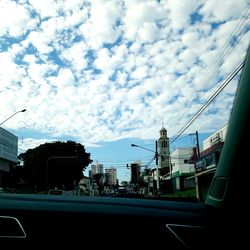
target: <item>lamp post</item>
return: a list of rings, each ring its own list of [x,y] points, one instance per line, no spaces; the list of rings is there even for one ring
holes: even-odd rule
[[[156,166],[156,170],[157,186],[157,194],[158,196],[160,187],[159,182],[159,175],[158,162],[158,158],[159,156],[157,148],[157,141],[155,141],[155,149],[156,147],[155,151],[141,146],[135,144],[131,144],[132,147],[138,147],[143,149],[149,151],[153,152],[155,154]]]
[[[2,122],[1,121],[0,126],[8,120],[18,113],[23,112],[25,112],[27,110],[25,109],[18,111],[13,114]]]

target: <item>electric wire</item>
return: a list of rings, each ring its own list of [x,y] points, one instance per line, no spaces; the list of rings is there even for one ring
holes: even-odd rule
[[[197,118],[210,104],[218,95],[227,85],[229,83],[233,80],[233,79],[239,72],[243,67],[245,63],[245,58],[237,67],[229,76],[219,87],[202,106],[194,115],[189,121],[178,133],[170,142],[171,145],[177,138],[179,138],[182,133],[194,122]]]

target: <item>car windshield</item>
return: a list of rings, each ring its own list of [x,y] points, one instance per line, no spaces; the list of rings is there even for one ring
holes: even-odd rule
[[[249,43],[250,31],[249,21],[250,3],[246,0],[235,1],[195,0],[109,0],[84,1],[80,0],[0,0],[0,193],[15,193],[55,195],[121,197],[204,201],[215,171],[225,139],[231,111]]]

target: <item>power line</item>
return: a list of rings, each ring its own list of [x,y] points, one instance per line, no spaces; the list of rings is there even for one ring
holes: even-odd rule
[[[187,134],[181,137],[176,140],[177,141],[184,139],[190,136],[191,135]]]
[[[243,67],[245,63],[245,58],[238,66],[229,76],[220,86],[212,95],[207,101],[206,103],[202,105],[202,106],[195,114],[191,119],[178,133],[171,141],[170,144],[171,144],[190,126],[194,121],[209,105],[218,95],[227,85],[238,73]]]
[[[250,7],[249,6],[234,29],[231,33],[221,49],[213,61],[208,68],[208,69],[200,81],[202,85],[202,86],[197,89],[189,100],[189,104],[186,105],[185,109],[183,109],[183,112],[189,108],[190,108],[194,100],[199,97],[199,92],[205,87],[206,87],[213,78],[225,60],[231,53],[233,49],[237,46],[242,38],[246,33],[247,26],[249,23],[249,11]],[[246,24],[244,23],[247,22]]]
[[[155,156],[153,156],[148,163],[143,166],[146,167],[147,167],[151,165],[155,159]]]
[[[127,164],[129,163],[125,163],[121,162],[123,163],[100,163],[102,164],[108,166],[103,168],[113,167],[122,168],[127,168]],[[142,162],[140,165],[143,167],[151,165],[155,159],[155,156],[151,158],[150,161],[146,162]],[[184,160],[188,158],[188,157],[192,155],[190,154],[189,156],[181,157],[170,156],[172,160],[173,159],[175,160],[179,159],[182,160],[182,159]],[[91,165],[87,166],[90,167],[91,167]]]
[[[248,8],[234,29],[231,33],[221,49],[209,67],[205,74],[199,82],[203,83],[201,87],[197,90],[196,89],[195,93],[191,99],[191,103],[194,99],[198,97],[199,93],[209,82],[214,76],[222,64],[225,59],[226,58],[230,55],[233,49],[240,41],[243,36],[245,33],[243,32],[246,26],[246,25],[243,24],[248,20],[247,25],[249,22],[249,10],[250,6]],[[234,46],[233,48],[232,43]],[[237,37],[237,39],[234,38]]]
[[[199,89],[195,91],[195,93],[191,98],[189,103],[190,104],[186,106],[186,109],[191,106],[193,100],[199,96],[199,92],[206,86],[208,85],[209,81],[213,78],[215,74],[219,69],[219,68],[232,51],[235,46],[239,43],[245,33],[244,31],[246,28],[245,22],[249,23],[249,11],[250,7],[249,6],[239,22],[231,33],[229,37],[218,54],[217,55],[215,59],[210,65],[206,73],[202,78],[201,81],[202,85]],[[187,129],[206,107],[210,104],[217,95],[217,91],[221,92],[224,87],[232,80],[232,78],[225,86],[221,85],[217,90],[210,98],[197,112],[193,117],[177,134],[170,142],[170,144],[171,144],[178,139],[183,132]],[[224,82],[226,83],[228,79],[227,78]],[[242,66],[239,70],[244,66],[242,64]],[[214,94],[215,94],[214,98],[213,97]],[[232,45],[233,43],[234,47]]]

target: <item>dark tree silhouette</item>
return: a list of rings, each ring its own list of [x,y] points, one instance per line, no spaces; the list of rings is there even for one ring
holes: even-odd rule
[[[24,153],[23,153],[18,156],[19,160],[23,161],[23,175],[25,183],[30,187],[34,188],[35,191],[39,191],[44,190],[47,188],[56,187],[62,187],[62,186],[66,189],[71,189],[83,176],[83,172],[86,168],[92,161],[90,158],[90,154],[86,152],[84,146],[79,143],[72,141],[63,142],[59,141],[55,141],[55,142],[43,144],[33,149],[29,149]]]
[[[108,185],[109,177],[109,175],[108,174],[98,173],[96,174],[94,174],[93,177],[94,182],[96,183],[100,194],[101,194],[104,189],[104,187]]]

